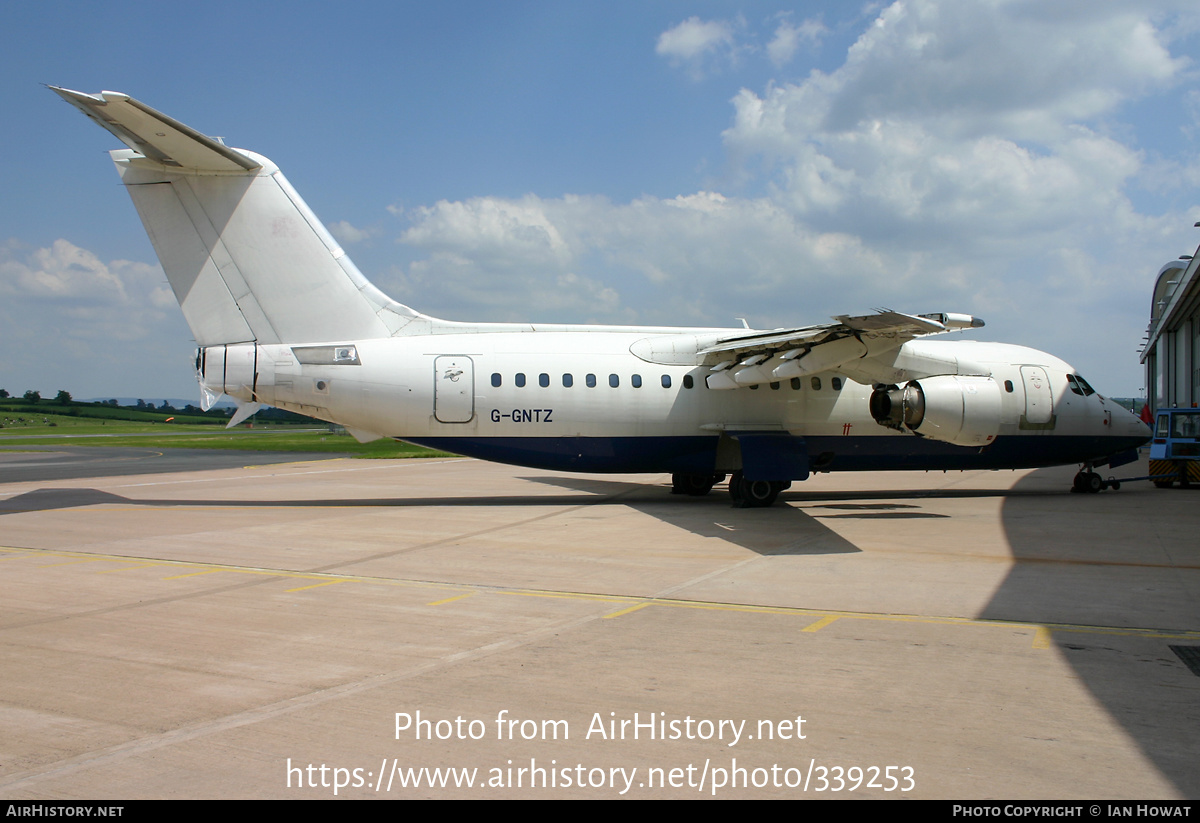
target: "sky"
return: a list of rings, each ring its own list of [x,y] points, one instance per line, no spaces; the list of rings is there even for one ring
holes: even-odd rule
[[[0,19],[0,389],[89,397],[197,398],[190,334],[107,152],[123,146],[43,86],[126,93],[203,132],[271,157],[377,287],[420,312],[449,319],[708,326],[796,327],[884,307],[907,312],[964,311],[988,322],[971,338],[1026,344],[1064,358],[1106,395],[1139,396],[1145,383],[1137,352],[1149,319],[1151,291],[1159,267],[1200,245],[1200,9],[1193,0],[901,0],[897,2],[346,2],[335,4],[207,2],[100,3],[4,0]]]

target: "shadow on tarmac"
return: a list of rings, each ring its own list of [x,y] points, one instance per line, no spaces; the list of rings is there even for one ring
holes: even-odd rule
[[[1196,498],[1186,492],[1154,490],[1148,482],[1097,495],[1073,495],[1067,489],[1074,467],[1038,470],[1022,478],[1005,500],[1000,515],[1015,563],[980,616],[989,619],[1030,621],[1049,625],[1058,652],[1102,707],[1183,797],[1200,797],[1200,747],[1195,738],[1200,725],[1200,681],[1171,649],[1171,645],[1200,643],[1178,637],[1200,631],[1200,613],[1195,598],[1200,567]],[[1054,627],[1054,623],[1097,627],[1098,631],[1067,631]],[[1124,627],[1149,631],[1122,633]]]

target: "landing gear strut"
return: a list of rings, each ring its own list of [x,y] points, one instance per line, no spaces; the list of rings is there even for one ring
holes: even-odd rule
[[[730,479],[728,488],[735,508],[748,508],[769,507],[774,503],[780,493],[791,486],[790,482],[755,480],[747,480],[740,470],[734,472]]]

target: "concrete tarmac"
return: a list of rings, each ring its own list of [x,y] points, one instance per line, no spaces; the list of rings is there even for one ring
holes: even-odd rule
[[[771,510],[733,509],[722,486],[701,500],[671,496],[667,477],[569,475],[455,459],[378,461],[323,459],[198,471],[0,483],[0,792],[3,799],[288,798],[746,797],[1023,799],[1194,798],[1200,795],[1200,678],[1185,662],[1200,649],[1200,498],[1193,490],[1159,490],[1144,482],[1096,495],[1068,494],[1073,467],[1029,472],[823,474],[795,487]]]
[[[35,481],[196,471],[240,467],[245,465],[303,461],[313,458],[312,453],[280,452],[247,452],[217,449],[135,448],[80,446],[40,446],[30,439],[14,446],[0,444],[0,484]]]

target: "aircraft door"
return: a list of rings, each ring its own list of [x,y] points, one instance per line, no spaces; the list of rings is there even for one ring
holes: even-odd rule
[[[474,417],[473,361],[467,356],[440,356],[435,359],[434,417],[441,423],[467,423]]]
[[[1043,368],[1036,366],[1022,366],[1021,371],[1025,394],[1026,409],[1025,413],[1026,423],[1034,425],[1041,425],[1050,424],[1053,419],[1053,398],[1047,374]]]

